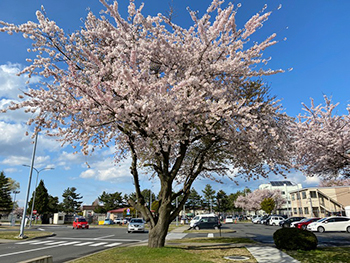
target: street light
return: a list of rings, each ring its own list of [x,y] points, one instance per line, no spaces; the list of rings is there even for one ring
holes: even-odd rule
[[[36,190],[38,182],[39,173],[44,170],[51,170],[55,168],[45,168],[38,170],[34,167],[33,168],[37,173],[36,182],[34,190],[33,200],[32,205],[31,212],[29,220],[29,228],[31,227],[32,219],[33,212],[34,206],[36,195]],[[30,167],[32,166],[26,165],[22,165],[26,167]]]

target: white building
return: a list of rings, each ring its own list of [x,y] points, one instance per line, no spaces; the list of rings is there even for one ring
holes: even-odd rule
[[[302,185],[301,184],[297,184],[290,181],[271,181],[271,182],[267,184],[263,184],[259,185],[259,190],[267,189],[272,191],[273,190],[280,190],[281,192],[282,198],[283,196],[286,200],[286,204],[282,206],[282,208],[278,210],[279,214],[291,216],[292,214],[291,200],[291,196],[290,193],[297,190],[302,189]]]

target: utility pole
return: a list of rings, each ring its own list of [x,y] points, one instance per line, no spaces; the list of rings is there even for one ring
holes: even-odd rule
[[[24,234],[24,229],[26,216],[26,212],[28,204],[29,195],[33,169],[35,157],[36,150],[37,144],[38,133],[36,133],[35,138],[33,151],[32,156],[30,172],[28,181],[28,185],[27,189],[26,198],[24,205],[24,207],[21,224],[19,238],[23,238],[21,239],[27,238]]]

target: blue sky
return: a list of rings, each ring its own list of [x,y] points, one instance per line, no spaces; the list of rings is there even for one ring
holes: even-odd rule
[[[302,102],[309,104],[311,96],[318,103],[323,102],[323,95],[332,96],[333,101],[340,102],[337,114],[344,114],[350,97],[350,64],[349,33],[350,17],[347,12],[350,8],[350,0],[240,0],[233,3],[241,3],[236,19],[239,29],[253,15],[261,10],[265,3],[273,13],[265,24],[252,38],[257,41],[276,32],[278,44],[266,50],[264,56],[273,58],[268,65],[272,69],[285,69],[285,73],[267,77],[264,79],[271,87],[271,93],[279,98],[286,112],[292,116],[297,116],[302,110]],[[84,204],[90,204],[104,191],[129,193],[134,190],[127,162],[114,165],[112,151],[100,151],[93,156],[73,155],[70,147],[61,147],[60,143],[40,135],[35,162],[35,168],[54,167],[54,170],[41,171],[39,179],[43,179],[50,194],[59,197],[62,201],[62,192],[68,187],[75,187],[82,196]],[[23,134],[28,128],[23,124],[29,117],[20,111],[0,114],[0,170],[4,170],[6,175],[20,182],[19,206],[23,206],[28,182],[29,168],[21,166],[30,163],[33,146],[30,139]],[[63,0],[57,1],[49,0],[0,0],[0,20],[19,24],[29,20],[36,21],[35,13],[43,4],[50,19],[54,20],[68,32],[73,32],[82,25],[81,18],[86,17],[88,7],[96,14],[104,7],[96,0]],[[0,33],[0,109],[10,100],[16,99],[21,90],[26,90],[25,77],[17,77],[15,73],[26,65],[25,59],[29,56],[26,50],[30,47],[31,42],[20,35],[9,36],[5,33]],[[197,10],[202,14],[210,4],[211,0],[172,0],[176,15],[173,21],[184,27],[189,27],[191,20],[186,10],[187,5],[193,10]],[[242,182],[237,186],[226,179],[223,185],[202,179],[194,185],[199,193],[209,182],[215,190],[222,189],[229,193],[248,187],[255,190],[260,183],[267,183],[269,179]],[[144,14],[154,15],[168,10],[170,1],[156,0],[145,0]],[[317,178],[306,178],[299,172],[292,171],[287,178],[304,186],[312,186],[318,183]],[[141,186],[158,191],[157,183],[142,177]],[[123,0],[119,2],[121,13],[125,15],[128,1]],[[282,178],[271,176],[270,180],[282,180]],[[34,176],[31,189],[33,191],[35,180]],[[87,169],[86,162],[92,167]],[[281,3],[283,8],[277,10]],[[138,6],[141,1],[135,1]],[[292,72],[287,70],[293,68]]]

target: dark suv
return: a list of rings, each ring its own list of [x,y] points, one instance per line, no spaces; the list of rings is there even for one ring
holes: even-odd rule
[[[209,216],[207,217],[202,217],[201,220],[195,223],[194,222],[193,228],[197,230],[202,229],[210,229],[212,228],[217,229],[221,227],[221,224],[218,217],[214,216]]]
[[[285,228],[286,227],[290,227],[291,223],[298,221],[300,221],[306,217],[290,217],[284,220],[279,222],[279,225]]]

